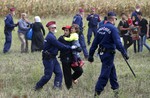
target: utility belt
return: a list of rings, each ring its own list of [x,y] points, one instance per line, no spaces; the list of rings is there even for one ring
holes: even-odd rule
[[[115,54],[117,52],[114,50],[108,49],[101,46],[99,46],[98,53],[98,54],[103,55],[105,53]]]
[[[51,58],[55,58],[57,56],[52,55],[49,51],[45,50],[47,51],[43,51],[42,54],[42,59],[45,60],[50,60]]]

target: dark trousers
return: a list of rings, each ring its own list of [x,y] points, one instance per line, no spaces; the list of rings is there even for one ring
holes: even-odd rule
[[[80,67],[79,66],[75,67],[71,67],[71,63],[73,62],[68,62],[64,61],[64,63],[62,60],[62,67],[64,76],[65,84],[68,90],[69,89],[72,87],[72,80],[76,80],[77,79],[82,75],[83,71],[84,70]],[[74,72],[73,75],[71,70],[71,68]]]
[[[94,33],[94,37],[96,35],[97,31],[97,27],[90,27],[88,28],[87,41],[88,45],[92,42],[90,42],[92,35],[92,31]]]
[[[132,42],[132,37],[131,37],[128,35],[123,35],[124,47],[127,52],[127,49],[132,45],[133,41]]]
[[[5,30],[4,32],[5,36],[5,41],[3,51],[3,53],[5,53],[9,51],[11,47],[12,39],[12,31]]]
[[[84,57],[87,58],[88,58],[88,52],[86,47],[84,35],[82,34],[80,34],[79,37],[79,42],[83,51]]]
[[[60,65],[57,60],[56,58],[52,58],[49,60],[43,60],[44,70],[44,75],[39,81],[38,83],[37,81],[36,88],[42,88],[51,78],[53,71],[55,75],[54,84],[55,87],[61,87],[62,83],[62,73]]]
[[[104,90],[104,88],[106,85],[108,81],[109,80],[110,80],[111,88],[114,90],[119,88],[119,83],[118,85],[116,71],[113,61],[114,63],[114,54],[106,53],[102,54],[104,55],[100,55],[100,57],[102,64],[101,72],[96,85],[95,87],[95,91],[100,92]]]
[[[133,40],[134,52],[135,53],[140,51],[140,45],[139,40]]]

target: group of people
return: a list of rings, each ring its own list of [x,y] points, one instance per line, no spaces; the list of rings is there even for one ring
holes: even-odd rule
[[[136,7],[136,10],[130,15],[131,14],[127,15],[126,13],[122,13],[121,16],[121,20],[118,25],[118,29],[120,30],[120,34],[123,39],[124,45],[124,46],[127,52],[127,50],[133,43],[134,49],[135,54],[137,52],[142,52],[143,50],[143,44],[150,52],[150,46],[146,43],[146,39],[149,38],[149,28],[150,30],[149,26],[150,27],[147,20],[143,17],[142,16],[142,12],[140,11],[140,7],[138,4]]]
[[[12,37],[11,33],[14,27],[18,26],[18,34],[21,41],[21,52],[23,53],[28,51],[28,43],[26,37],[26,33],[32,28],[33,32],[32,39],[31,51],[42,51],[42,59],[44,67],[44,74],[41,78],[36,84],[34,88],[35,91],[40,90],[50,79],[54,71],[55,76],[53,89],[61,89],[62,85],[62,78],[64,74],[64,78],[67,89],[72,88],[72,83],[78,83],[78,78],[82,75],[84,62],[80,56],[80,52],[83,51],[85,59],[92,63],[94,60],[93,56],[98,46],[98,54],[101,60],[102,64],[101,73],[96,84],[95,88],[95,92],[94,96],[96,97],[100,95],[109,80],[110,80],[111,87],[114,91],[117,98],[118,94],[119,85],[117,81],[117,77],[116,70],[114,65],[115,49],[119,50],[125,59],[128,60],[129,58],[127,54],[127,50],[134,42],[134,52],[136,52],[136,42],[138,42],[138,52],[142,51],[144,45],[150,50],[149,46],[146,43],[146,36],[149,37],[149,27],[148,23],[146,19],[142,18],[142,14],[139,9],[141,8],[136,5],[136,11],[132,13],[132,15],[127,18],[126,14],[124,13],[121,14],[121,20],[119,23],[118,28],[114,26],[117,20],[115,12],[108,12],[107,16],[104,17],[104,20],[100,20],[100,16],[94,12],[97,10],[94,8],[91,9],[91,13],[87,17],[87,21],[89,21],[88,26],[87,40],[87,44],[90,45],[91,43],[92,31],[95,37],[88,53],[83,32],[84,29],[83,24],[84,9],[79,9],[79,12],[73,17],[72,26],[68,25],[61,28],[65,33],[57,40],[55,36],[56,30],[56,21],[51,21],[46,24],[46,26],[49,31],[47,35],[44,40],[45,31],[39,16],[35,16],[35,22],[33,23],[29,22],[26,18],[26,13],[21,13],[21,18],[17,24],[14,24],[12,17],[14,13],[15,9],[13,8],[10,9],[10,14],[7,15],[5,19],[5,34],[6,40],[3,51],[5,53],[9,51],[11,44]],[[58,51],[60,51],[60,55],[59,57],[62,64],[62,70],[56,56],[58,55]],[[123,46],[119,36],[123,37],[124,45]],[[63,69],[63,73],[62,75],[62,71]],[[72,74],[72,70],[74,71]]]
[[[21,19],[15,24],[13,20],[13,15],[15,15],[15,8],[11,8],[10,11],[10,13],[6,16],[4,22],[5,20],[5,26],[4,30],[5,38],[5,42],[3,50],[3,54],[4,53],[10,52],[9,51],[11,47],[12,39],[12,30],[16,27],[18,27],[18,36],[21,42],[21,53],[27,53],[28,51],[28,39],[26,37],[27,32],[32,28],[32,32],[31,47],[31,52],[38,51],[42,51],[43,47],[44,38],[45,32],[44,28],[41,22],[41,20],[39,16],[35,16],[34,20],[35,22],[33,23],[29,22],[28,18],[27,20],[27,14],[25,13],[21,13]]]

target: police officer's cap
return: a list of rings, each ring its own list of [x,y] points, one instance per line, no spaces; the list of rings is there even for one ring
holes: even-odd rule
[[[13,7],[9,9],[11,12],[17,10]]]
[[[108,16],[116,16],[116,13],[112,12],[108,12]]]

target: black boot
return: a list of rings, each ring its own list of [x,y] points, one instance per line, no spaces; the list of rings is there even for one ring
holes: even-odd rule
[[[98,96],[102,93],[99,91],[95,91],[94,96],[94,98],[98,98]]]

